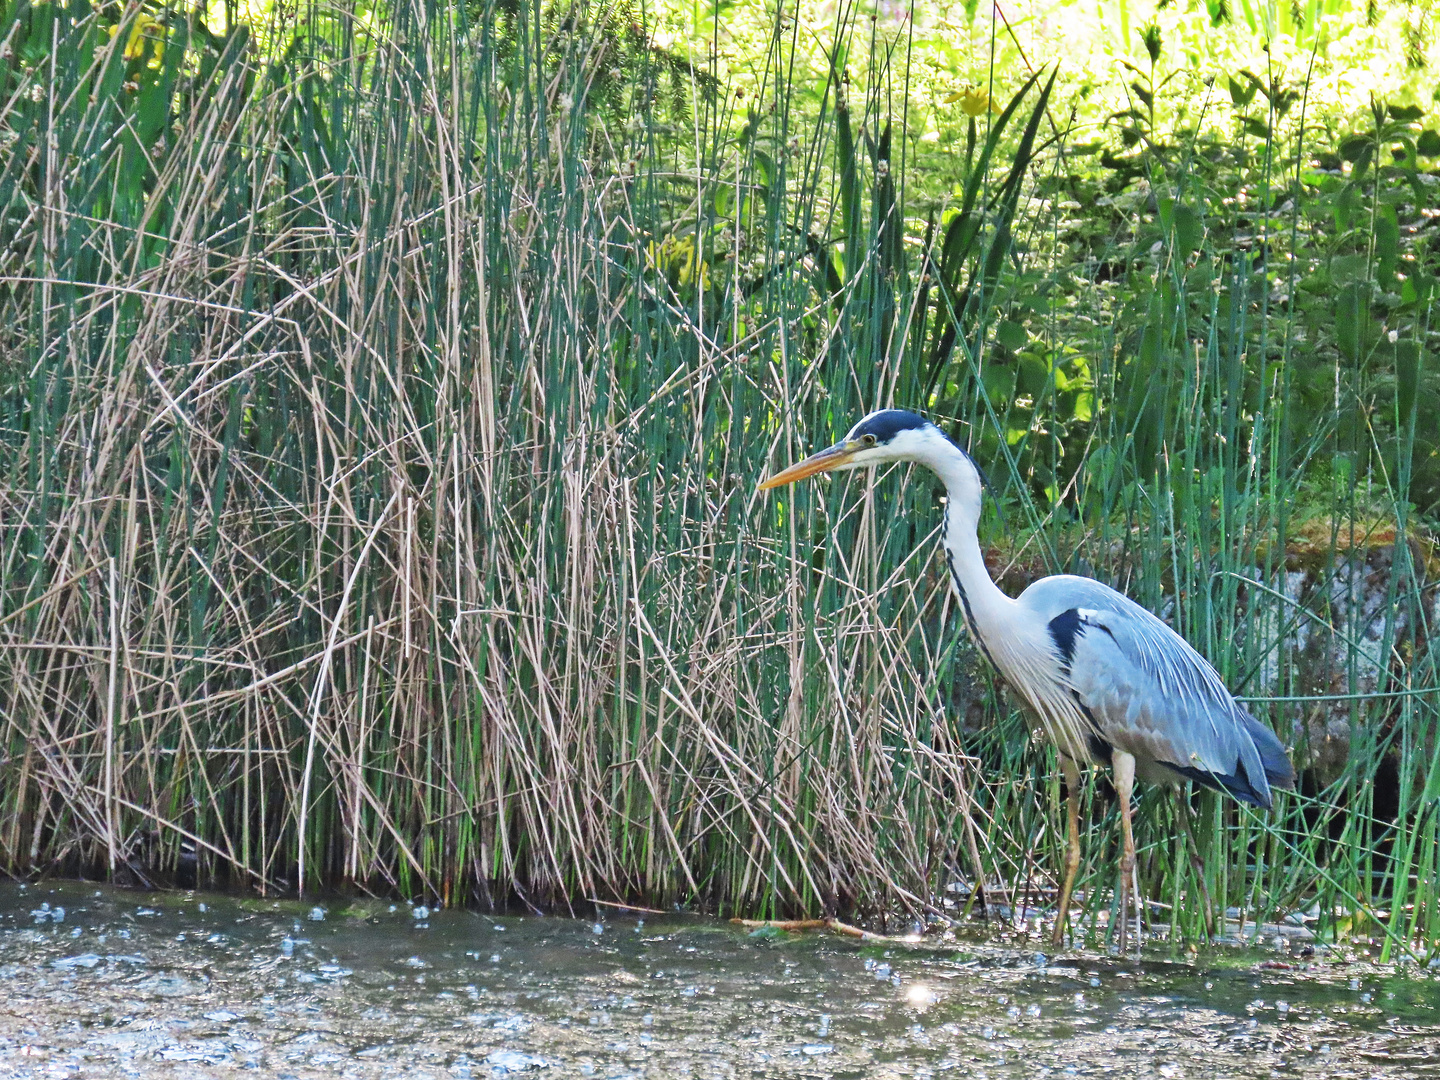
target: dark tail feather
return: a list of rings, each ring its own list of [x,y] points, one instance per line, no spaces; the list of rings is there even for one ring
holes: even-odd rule
[[[1269,728],[1252,717],[1247,713],[1243,713],[1247,729],[1259,754],[1269,787],[1293,791],[1295,786],[1296,774],[1283,746],[1277,737]]]
[[[1169,763],[1162,763],[1179,776],[1216,791],[1225,792],[1240,801],[1261,809],[1269,809],[1272,804],[1267,794],[1263,795],[1252,786],[1238,761],[1236,774],[1223,774],[1190,766],[1181,766]]]

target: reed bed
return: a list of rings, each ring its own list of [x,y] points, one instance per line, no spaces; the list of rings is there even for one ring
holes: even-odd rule
[[[1155,308],[1135,326],[1114,317],[1095,267],[1077,288],[1093,346],[1085,379],[1054,363],[1028,396],[984,377],[1013,331],[1027,273],[1065,271],[1053,221],[1033,206],[1066,152],[1049,74],[1018,77],[955,153],[967,179],[945,212],[908,218],[903,120],[891,112],[905,74],[850,10],[835,25],[836,47],[869,55],[864,82],[787,83],[788,37],[777,21],[759,101],[740,104],[711,71],[656,45],[630,8],[444,7],[416,1],[373,12],[327,5],[275,9],[272,25],[208,29],[198,17],[62,3],[6,6],[8,114],[0,192],[0,711],[0,861],[13,874],[75,872],[287,892],[353,888],[471,905],[684,904],[732,914],[955,914],[980,897],[1020,907],[1052,884],[1061,846],[1054,761],[960,635],[935,555],[936,493],[927,475],[861,477],[761,498],[756,482],[881,404],[927,405],[967,435],[1003,492],[988,524],[1006,582],[1077,567],[1112,581],[1171,619],[1310,763],[1314,715],[1344,711],[1344,754],[1263,818],[1197,793],[1197,858],[1178,845],[1172,798],[1147,792],[1140,811],[1144,885],[1180,941],[1205,933],[1198,887],[1254,922],[1313,907],[1316,931],[1406,955],[1440,939],[1435,590],[1410,485],[1423,395],[1398,400],[1386,439],[1351,423],[1350,371],[1336,367],[1334,397],[1291,423],[1294,326],[1254,257],[1213,256],[1173,216],[1160,245]],[[1306,597],[1285,591],[1312,462],[1346,454],[1356,466],[1333,474]],[[1095,782],[1082,887],[1092,917],[1112,903],[1114,811]],[[1348,668],[1320,687],[1282,646],[1303,622]],[[1030,305],[1032,340],[1066,341],[1074,312]],[[1351,603],[1383,548],[1382,611]],[[1389,546],[1351,535],[1379,519]]]

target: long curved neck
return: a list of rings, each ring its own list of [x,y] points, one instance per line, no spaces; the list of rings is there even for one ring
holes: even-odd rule
[[[1016,603],[995,585],[985,564],[977,533],[980,505],[978,494],[978,477],[973,467],[958,450],[931,465],[946,485],[948,493],[945,523],[942,539],[953,587],[958,595],[969,632],[993,665],[996,637],[1003,633],[1007,614]]]

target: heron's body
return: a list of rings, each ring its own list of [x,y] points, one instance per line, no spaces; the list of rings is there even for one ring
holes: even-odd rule
[[[818,472],[903,460],[925,464],[943,480],[948,492],[943,542],[950,578],[970,635],[982,653],[1039,719],[1058,749],[1067,780],[1070,842],[1055,937],[1061,936],[1078,860],[1078,762],[1112,765],[1121,805],[1125,846],[1122,881],[1127,890],[1135,859],[1129,812],[1130,785],[1135,775],[1152,782],[1196,781],[1264,809],[1272,804],[1271,788],[1293,786],[1294,773],[1279,739],[1234,701],[1214,668],[1161,620],[1110,587],[1089,578],[1061,574],[1035,582],[1017,598],[1008,597],[990,578],[978,540],[982,478],[972,459],[932,424],[913,413],[884,409],[863,419],[843,441],[765,482],[767,488]]]

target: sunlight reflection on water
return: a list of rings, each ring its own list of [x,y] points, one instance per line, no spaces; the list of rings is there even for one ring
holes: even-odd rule
[[[967,1080],[1036,1076],[1287,1077],[1440,1077],[1440,980],[1432,974],[1313,962],[1286,969],[1257,967],[1275,953],[1204,953],[1198,961],[1174,962],[1157,953],[1141,962],[1094,955],[1048,957],[979,940],[938,951],[891,949],[823,935],[756,939],[724,923],[689,917],[586,921],[427,910],[423,919],[407,905],[252,901],[198,894],[141,894],[71,883],[36,887],[0,886],[0,968],[7,1004],[0,1016],[0,1077],[232,1077],[237,1069],[274,1077],[732,1077],[963,1077]]]

